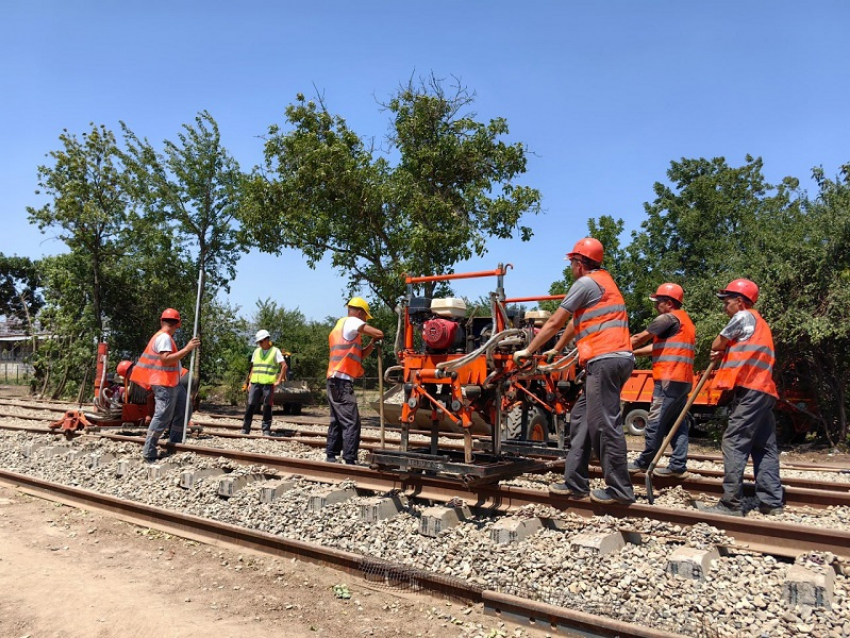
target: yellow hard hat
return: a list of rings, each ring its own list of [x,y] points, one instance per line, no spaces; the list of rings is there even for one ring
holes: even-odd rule
[[[361,297],[352,297],[346,305],[350,307],[361,309],[366,313],[366,319],[371,321],[372,317],[369,310],[369,306],[367,302]]]

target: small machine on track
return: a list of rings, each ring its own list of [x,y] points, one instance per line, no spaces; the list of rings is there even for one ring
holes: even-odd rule
[[[575,380],[575,357],[564,355],[549,363],[537,356],[529,366],[520,368],[513,361],[513,353],[522,348],[534,337],[534,323],[542,318],[533,314],[520,320],[505,309],[504,278],[507,267],[500,264],[495,270],[462,274],[406,277],[407,293],[400,309],[397,349],[400,365],[387,370],[386,380],[398,380],[403,388],[403,401],[400,418],[401,440],[399,450],[382,449],[371,453],[367,459],[372,466],[401,471],[425,471],[459,477],[468,482],[491,482],[520,474],[541,466],[543,462],[522,456],[532,451],[558,455],[559,447],[547,444],[553,434],[563,450],[565,418]],[[490,294],[490,317],[467,316],[466,302],[458,298],[433,299],[414,295],[414,286],[452,280],[496,276],[496,290]],[[464,432],[463,455],[439,449],[440,421],[449,421],[454,429]],[[428,448],[411,448],[408,432],[422,410],[429,414],[431,439]],[[473,425],[482,421],[490,428],[489,441],[475,448],[472,437]]]

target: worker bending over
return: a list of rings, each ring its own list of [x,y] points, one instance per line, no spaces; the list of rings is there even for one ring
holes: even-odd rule
[[[575,336],[580,363],[587,371],[584,388],[571,413],[570,430],[570,448],[565,458],[565,482],[551,485],[550,490],[578,499],[590,498],[597,502],[631,504],[635,499],[627,467],[626,447],[620,404],[620,394],[634,367],[625,302],[613,278],[601,266],[604,251],[601,243],[593,238],[583,238],[568,255],[575,280],[560,306],[544,325],[525,350],[515,352],[514,359],[519,364],[552,338],[573,317],[557,346],[562,346]],[[589,491],[588,465],[592,447],[600,460],[607,489]]]
[[[634,350],[635,356],[651,355],[654,385],[649,417],[645,431],[645,448],[635,461],[629,463],[629,472],[642,472],[648,468],[684,407],[693,384],[696,335],[695,326],[686,312],[682,309],[684,293],[682,287],[674,283],[663,283],[649,299],[654,302],[658,315],[645,330],[631,337],[631,345],[635,349],[651,340],[653,344]],[[666,467],[654,469],[654,474],[661,476],[685,477],[686,473],[688,446],[688,420],[684,419],[672,440],[672,455]]]

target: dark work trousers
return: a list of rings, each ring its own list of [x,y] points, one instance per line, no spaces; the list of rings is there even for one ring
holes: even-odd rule
[[[262,403],[263,407],[262,420],[262,429],[264,433],[270,433],[272,422],[272,412],[274,388],[274,384],[260,384],[252,383],[250,386],[246,411],[243,421],[242,433],[250,433],[254,413],[257,407]]]
[[[327,440],[326,454],[328,459],[336,459],[341,451],[344,463],[353,464],[357,463],[361,432],[361,422],[352,380],[329,378],[327,382],[327,394],[331,412]]]
[[[587,494],[589,490],[588,467],[591,449],[596,453],[600,460],[603,474],[610,494],[620,500],[633,502],[635,498],[627,466],[626,444],[623,429],[623,419],[620,406],[620,394],[634,367],[633,357],[613,357],[590,362],[586,368],[585,388],[571,412],[570,431],[570,446],[565,463],[565,485],[575,493]]]
[[[167,428],[169,429],[169,443],[182,443],[183,429],[187,397],[187,390],[186,385],[181,379],[181,383],[173,387],[160,386],[154,385],[152,389],[155,400],[155,411],[150,423],[142,453],[143,457],[148,460],[155,460],[157,456],[157,444],[160,437]]]
[[[722,440],[724,468],[723,495],[720,502],[729,508],[735,510],[742,510],[743,475],[748,458],[751,454],[753,460],[757,497],[761,505],[772,508],[783,506],[783,490],[780,479],[778,451],[775,422],[772,409],[775,403],[775,398],[766,393],[737,386],[730,408],[731,413]]]
[[[655,381],[649,416],[645,432],[645,448],[635,462],[642,468],[648,468],[676,420],[687,402],[688,394],[692,387],[692,383],[671,381]],[[672,453],[668,466],[670,470],[677,472],[685,472],[687,464],[689,421],[687,417],[681,424],[671,441]]]

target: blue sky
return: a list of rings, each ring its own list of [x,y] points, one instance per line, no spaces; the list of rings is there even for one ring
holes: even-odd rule
[[[342,115],[360,136],[382,138],[389,123],[377,104],[412,76],[458,77],[478,97],[474,108],[479,118],[506,117],[511,130],[508,140],[525,142],[531,154],[523,182],[542,190],[544,214],[523,219],[536,233],[531,243],[494,239],[485,258],[456,266],[458,271],[492,269],[501,261],[515,265],[505,279],[508,296],[543,294],[564,269],[563,254],[585,233],[587,218],[608,215],[625,219],[627,232],[639,228],[655,182],[664,180],[671,159],[724,156],[732,165],[741,165],[747,153],[764,158],[766,178],[774,183],[789,174],[800,178],[811,193],[810,168],[821,164],[829,176],[850,160],[850,3],[844,1],[772,2],[711,1],[525,2],[303,2],[107,2],[34,0],[4,3],[0,13],[0,205],[5,231],[0,238],[0,253],[37,257],[62,252],[62,244],[27,223],[26,207],[44,203],[35,193],[38,167],[65,129],[81,135],[92,121],[119,132],[119,120],[156,145],[176,137],[181,125],[206,108],[219,123],[224,145],[246,171],[262,161],[262,136],[270,124],[284,122],[284,108],[300,93],[322,92],[331,111]],[[345,300],[341,278],[326,265],[311,271],[296,251],[275,257],[253,252],[241,259],[229,299],[250,316],[258,299],[270,298],[315,320],[340,313]],[[474,298],[488,293],[490,282],[460,281],[455,291]]]

